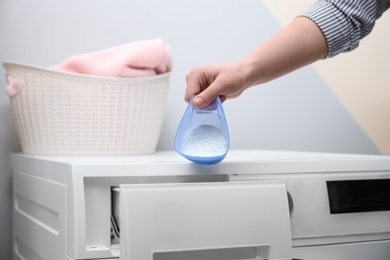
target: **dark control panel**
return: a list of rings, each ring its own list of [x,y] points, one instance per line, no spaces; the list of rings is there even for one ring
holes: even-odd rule
[[[390,211],[390,179],[369,179],[367,180],[347,180],[327,181],[327,186],[330,209],[330,214],[353,213],[361,212],[384,211]]]

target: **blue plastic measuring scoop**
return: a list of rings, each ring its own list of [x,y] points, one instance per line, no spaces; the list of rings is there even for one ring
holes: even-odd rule
[[[203,109],[195,108],[192,103],[193,97],[190,101],[179,125],[176,134],[174,144],[174,149],[184,157],[193,162],[205,165],[210,165],[218,163],[224,159],[229,149],[230,144],[228,128],[225,116],[220,98],[218,97]]]

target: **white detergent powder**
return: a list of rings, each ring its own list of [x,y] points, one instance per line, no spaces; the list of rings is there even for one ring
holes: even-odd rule
[[[225,154],[228,148],[227,141],[222,131],[215,127],[210,125],[199,125],[187,133],[183,139],[181,145],[181,153],[191,156],[207,157],[218,156]]]

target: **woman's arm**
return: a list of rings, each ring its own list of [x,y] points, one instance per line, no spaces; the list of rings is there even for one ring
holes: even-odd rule
[[[270,81],[318,60],[324,58],[336,56],[340,53],[353,50],[359,45],[360,40],[369,34],[374,26],[375,22],[390,6],[390,0],[318,0],[290,24],[256,49],[246,57],[239,61],[231,64],[195,68],[186,76],[187,86],[184,100],[189,101],[193,95],[197,95],[193,102],[196,107],[203,107],[210,103],[217,95],[223,100],[237,97],[247,88]]]
[[[220,96],[222,100],[239,96],[244,90],[252,86],[267,82],[311,63],[326,56],[328,51],[326,41],[319,27],[311,20],[305,17],[298,17],[292,23],[261,45],[246,57],[236,63],[219,66],[202,67],[193,69],[187,76],[187,88],[185,96],[186,101],[189,101],[193,95],[198,94],[193,101],[194,106],[199,107],[203,107],[210,103],[216,96]]]

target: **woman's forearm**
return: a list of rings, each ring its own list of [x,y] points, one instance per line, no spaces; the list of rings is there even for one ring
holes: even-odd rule
[[[281,31],[261,45],[241,61],[243,69],[245,67],[245,75],[247,86],[253,86],[270,81],[311,63],[326,56],[328,51],[326,40],[319,27],[311,20],[305,17],[298,17]]]
[[[191,70],[186,76],[187,86],[184,100],[189,101],[193,95],[197,95],[193,100],[193,105],[200,108],[205,106],[211,102],[217,95],[223,100],[238,97],[244,91],[250,87],[264,83],[286,74],[311,63],[326,56],[328,51],[327,44],[322,32],[316,24],[308,18],[304,17],[299,17],[277,34],[261,45],[246,57],[239,61],[229,64],[218,66],[199,67]]]

